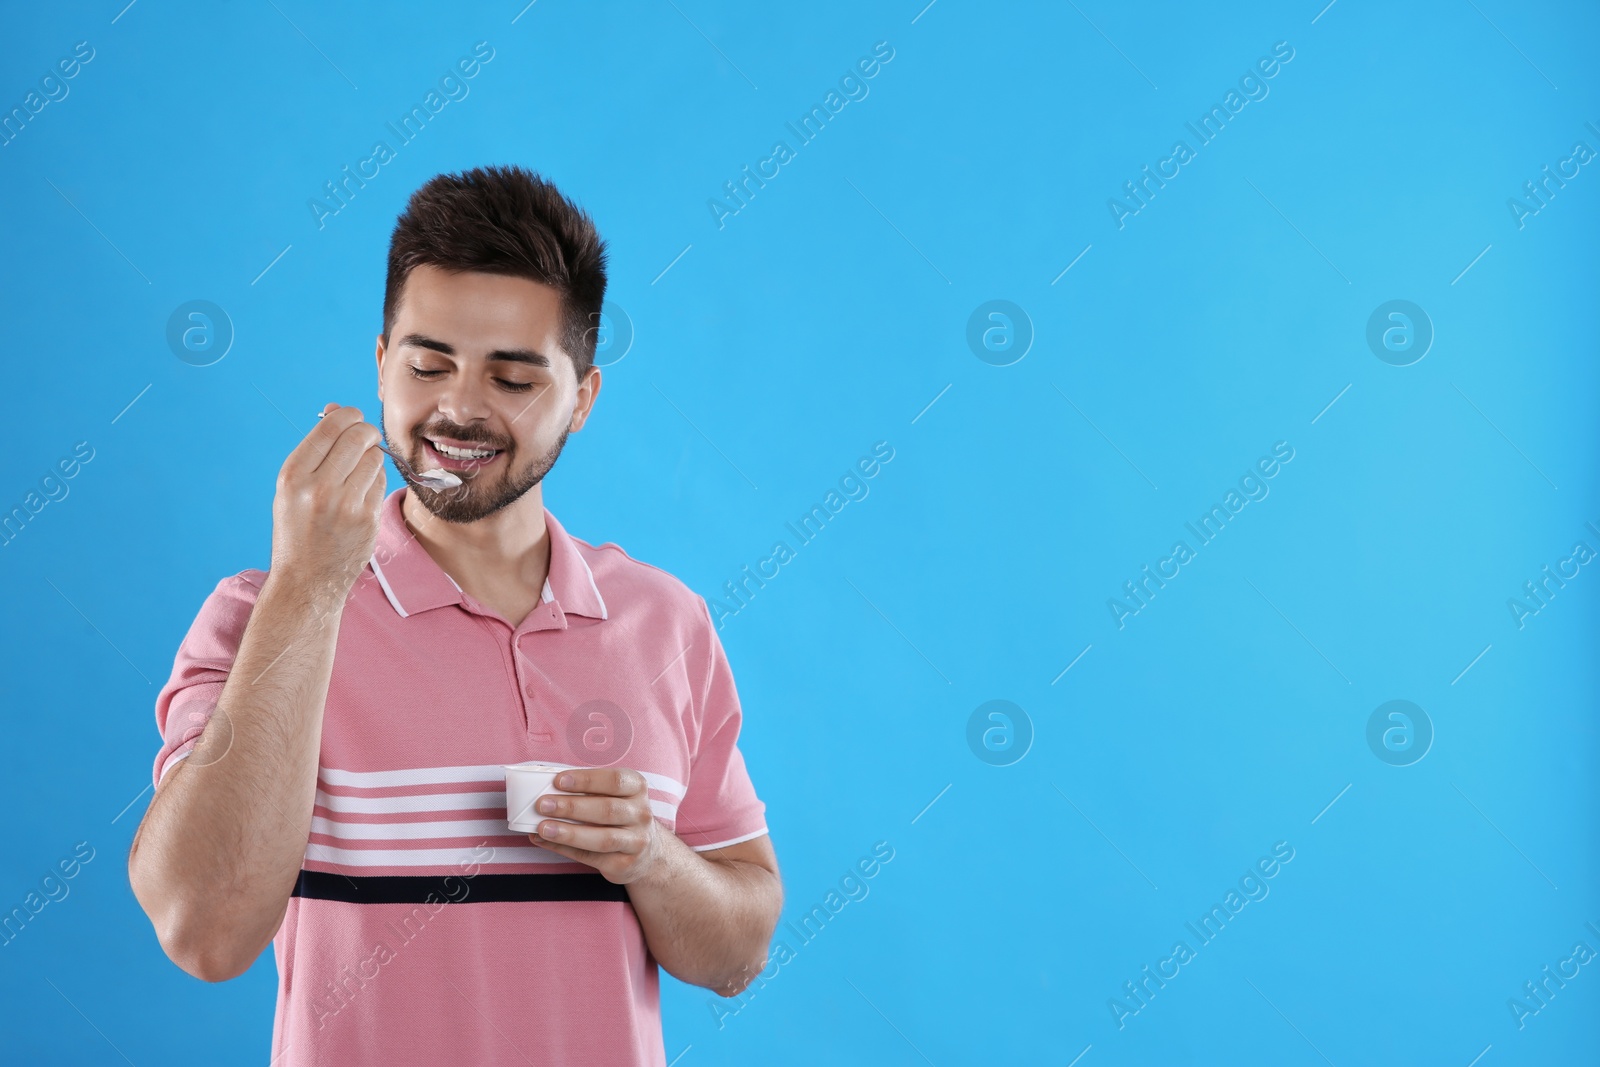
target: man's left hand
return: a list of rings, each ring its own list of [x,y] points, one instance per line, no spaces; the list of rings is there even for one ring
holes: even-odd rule
[[[628,884],[639,880],[661,865],[670,832],[658,823],[650,808],[646,781],[640,772],[624,767],[572,769],[557,774],[554,787],[583,796],[550,795],[540,798],[536,811],[541,815],[577,820],[577,824],[545,819],[529,837],[537,845],[596,868],[613,884]]]

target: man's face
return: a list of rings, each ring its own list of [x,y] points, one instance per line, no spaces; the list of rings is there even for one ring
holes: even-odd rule
[[[451,273],[425,264],[412,270],[404,285],[387,342],[377,339],[381,429],[385,443],[414,469],[402,472],[413,496],[435,516],[452,523],[472,523],[510,505],[538,484],[555,463],[570,431],[581,429],[600,387],[600,372],[592,367],[581,386],[577,383],[571,358],[561,344],[560,295],[551,287],[526,279],[479,272]],[[417,482],[414,473],[437,467],[454,472],[462,485],[436,491]],[[485,458],[451,456],[439,446],[495,453]]]

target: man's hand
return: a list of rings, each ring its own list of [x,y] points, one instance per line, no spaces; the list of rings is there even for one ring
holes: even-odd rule
[[[556,775],[553,787],[583,795],[540,797],[538,813],[582,821],[578,824],[543,819],[530,840],[563,856],[598,869],[611,883],[628,885],[627,894],[652,956],[673,978],[733,996],[766,966],[767,950],[781,910],[782,890],[770,844],[764,837],[700,854],[652,816],[644,776],[637,770],[615,767],[565,769]]]
[[[538,813],[580,821],[580,825],[545,819],[529,837],[535,844],[596,868],[613,884],[635,883],[664,865],[663,856],[670,846],[671,833],[658,823],[650,808],[646,781],[640,772],[626,767],[563,770],[555,779],[554,786],[583,796],[545,796],[538,801]]]
[[[378,428],[363,421],[360,409],[329,404],[322,418],[288,456],[279,472],[273,506],[273,534],[269,581],[293,580],[304,588],[296,591],[340,610],[374,551],[387,489]]]

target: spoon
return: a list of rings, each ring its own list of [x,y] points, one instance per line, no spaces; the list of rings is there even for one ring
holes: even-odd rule
[[[452,472],[442,469],[432,469],[417,473],[406,460],[379,443],[378,448],[395,461],[397,465],[412,472],[418,481],[426,487],[438,490],[456,487],[462,484],[460,478]],[[322,419],[325,413],[318,413],[317,418]]]

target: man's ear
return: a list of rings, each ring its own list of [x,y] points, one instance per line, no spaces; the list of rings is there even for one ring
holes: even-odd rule
[[[581,430],[600,392],[602,375],[599,367],[591,367],[578,387],[572,419],[569,424],[569,431],[574,432]]]
[[[385,352],[385,337],[381,334],[376,337],[375,351],[378,379],[378,397],[381,403],[383,399],[383,378],[382,369]]]

